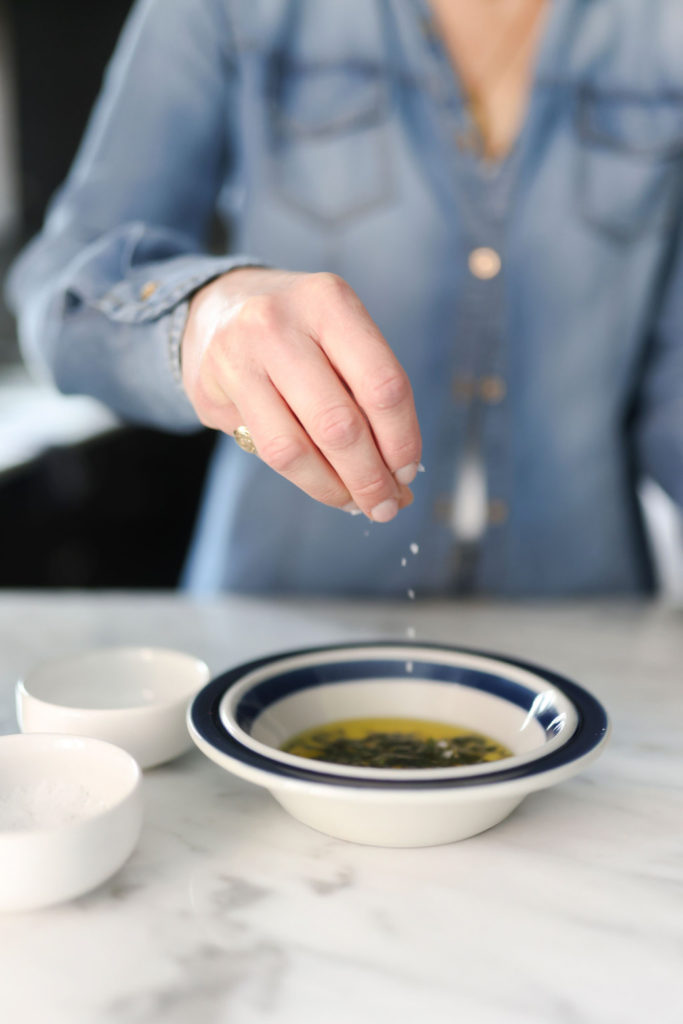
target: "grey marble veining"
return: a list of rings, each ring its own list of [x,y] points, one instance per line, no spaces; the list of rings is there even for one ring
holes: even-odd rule
[[[683,716],[683,616],[679,610],[645,603],[539,605],[428,603],[369,604],[228,599],[196,605],[176,596],[0,594],[0,731],[15,731],[12,691],[17,676],[41,659],[95,645],[138,642],[179,647],[203,656],[215,671],[267,651],[354,638],[403,638],[412,626],[418,638],[486,648],[544,663],[588,686],[609,707],[615,732],[607,752],[581,775],[563,785],[527,798],[513,816],[491,831],[459,844],[420,850],[389,850],[350,845],[311,831],[287,816],[265,792],[233,778],[195,752],[145,775],[146,817],[141,843],[130,861],[108,884],[71,904],[38,913],[0,916],[0,1014],[5,1021],[54,1024],[360,1024],[465,1019],[473,1024],[625,1024],[647,1020],[677,1024],[683,1019],[683,777],[680,739]]]

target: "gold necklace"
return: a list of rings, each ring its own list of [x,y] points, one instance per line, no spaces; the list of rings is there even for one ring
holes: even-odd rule
[[[492,131],[485,98],[486,93],[490,96],[520,54],[530,35],[545,4],[545,0],[538,0],[530,6],[526,17],[519,19],[511,45],[506,32],[502,38],[504,46],[495,46],[491,57],[485,62],[484,69],[478,76],[479,84],[463,85],[464,101],[473,129],[459,138],[459,146],[478,152],[481,157],[487,154]],[[482,86],[486,81],[486,91]]]

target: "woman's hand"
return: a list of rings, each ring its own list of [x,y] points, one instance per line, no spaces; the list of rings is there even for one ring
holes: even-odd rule
[[[241,424],[249,429],[261,459],[316,500],[335,507],[361,511],[376,522],[387,522],[413,500],[408,486],[417,473],[421,452],[420,435],[410,382],[355,292],[340,278],[329,273],[305,274],[258,268],[240,268],[212,281],[193,296],[182,344],[183,385],[202,423],[230,434]]]

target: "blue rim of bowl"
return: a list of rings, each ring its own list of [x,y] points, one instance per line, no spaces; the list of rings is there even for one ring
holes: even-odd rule
[[[201,738],[216,750],[251,767],[284,779],[319,783],[331,786],[371,789],[412,790],[452,788],[479,786],[531,777],[566,765],[587,755],[603,742],[608,732],[608,719],[605,709],[595,697],[577,684],[556,673],[531,663],[483,650],[430,643],[411,642],[408,646],[392,640],[338,644],[294,650],[266,656],[238,666],[220,675],[205,686],[191,704],[188,717],[193,728]],[[220,718],[220,704],[228,690],[247,674],[286,659],[319,653],[348,652],[361,649],[401,648],[401,646],[428,651],[472,655],[487,658],[534,673],[562,692],[575,706],[578,720],[574,733],[566,743],[555,751],[519,766],[485,774],[439,780],[413,780],[375,779],[342,775],[295,767],[257,753],[241,743],[227,731]]]
[[[494,696],[503,697],[526,711],[530,710],[528,702],[530,691],[527,686],[483,669],[431,661],[416,661],[412,648],[421,645],[411,645],[405,656],[382,659],[359,656],[358,660],[327,661],[291,668],[273,678],[269,676],[253,685],[239,700],[233,712],[236,725],[245,732],[249,731],[257,717],[271,705],[284,697],[319,685],[351,682],[357,679],[382,680],[397,676],[396,667],[410,657],[416,677],[444,683],[458,683]],[[546,731],[552,726],[561,710],[554,702],[533,716]],[[410,682],[412,675],[406,675],[405,680]]]

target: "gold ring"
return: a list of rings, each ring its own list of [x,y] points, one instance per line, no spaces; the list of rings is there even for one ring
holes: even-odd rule
[[[233,432],[233,436],[238,446],[248,453],[253,454],[257,454],[257,450],[251,434],[246,426],[240,425]]]

